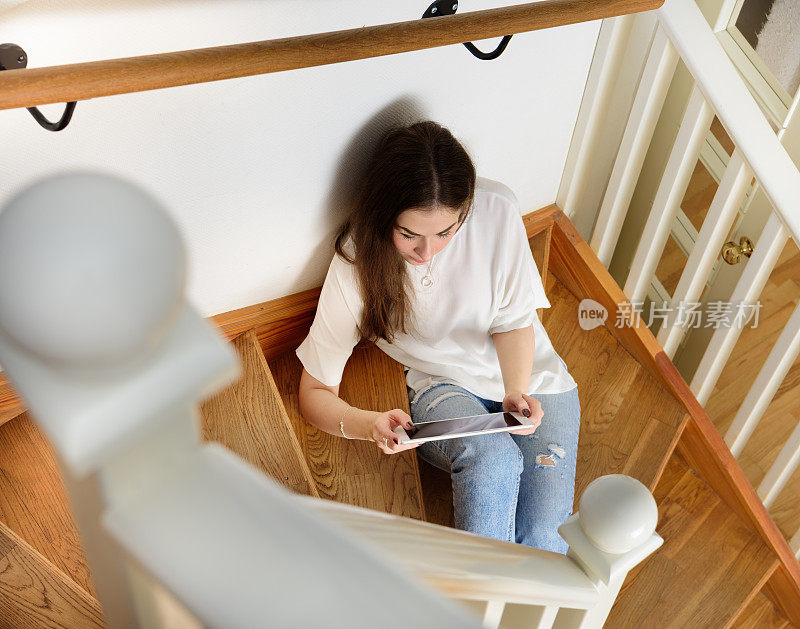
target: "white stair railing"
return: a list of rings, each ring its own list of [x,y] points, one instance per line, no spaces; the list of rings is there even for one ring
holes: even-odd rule
[[[666,244],[693,172],[702,143],[713,120],[713,112],[698,89],[695,85],[664,173],[657,191],[652,210],[648,218],[631,266],[631,270],[625,283],[624,290],[632,302],[644,302],[662,252]]]
[[[658,548],[664,542],[654,531],[657,514],[656,505],[649,491],[638,481],[624,475],[609,475],[597,479],[588,486],[581,499],[579,511],[560,527],[559,532],[570,547],[566,557],[520,545],[497,541],[441,526],[333,502],[304,497],[311,505],[358,536],[375,544],[437,590],[455,599],[472,603],[471,607],[482,614],[484,627],[539,627],[562,626],[601,627],[629,570]]]
[[[559,528],[570,549],[566,556],[493,540],[431,524],[293,494],[220,445],[200,442],[199,401],[238,378],[240,366],[232,348],[183,298],[184,254],[177,228],[155,200],[129,184],[105,175],[81,173],[53,176],[21,192],[0,214],[0,357],[9,378],[56,451],[104,615],[109,627],[375,627],[492,627],[601,627],[629,570],[660,546],[662,539],[654,532],[657,516],[654,498],[639,481],[615,474],[594,480],[583,494],[579,512]]]
[[[590,244],[606,267],[610,263],[637,180],[675,69],[678,57],[662,29],[657,27],[631,111],[596,222]]]
[[[695,83],[625,283],[625,294],[631,302],[641,303],[655,279],[655,270],[667,240],[703,140],[716,114],[736,146],[670,302],[669,313],[681,313],[681,309],[698,302],[753,177],[764,191],[774,210],[767,222],[728,302],[734,310],[732,325],[716,326],[689,386],[701,404],[706,404],[762,291],[789,237],[800,245],[800,174],[693,0],[666,0],[661,8],[654,11],[657,22],[650,49],[591,239],[591,245],[606,266],[610,263],[671,76],[674,59],[682,59]],[[800,309],[798,305],[742,403],[725,439],[735,457],[742,451],[800,351]],[[800,462],[800,427],[793,432],[757,491],[769,508]],[[671,358],[692,321],[685,309],[682,317],[667,316],[656,337]],[[574,199],[580,196],[585,177],[578,182],[561,182]],[[589,84],[614,75],[613,67],[593,62],[593,67],[603,67],[603,77],[589,77]],[[790,543],[797,553],[800,549],[800,530]],[[602,116],[595,112],[591,119],[602,125]],[[589,129],[575,140],[593,135]],[[603,87],[594,86],[593,93],[603,93]],[[589,102],[585,106],[594,110],[596,104]]]
[[[687,261],[685,269],[673,294],[667,311],[672,312],[682,304],[698,302],[711,274],[713,266],[717,259],[749,186],[752,176],[751,172],[745,163],[741,153],[737,148],[732,155]],[[657,339],[671,359],[685,333],[685,327],[669,318],[660,328]]]

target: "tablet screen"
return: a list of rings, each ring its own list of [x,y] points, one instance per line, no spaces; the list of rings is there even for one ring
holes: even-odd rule
[[[414,428],[406,431],[411,439],[418,439],[485,430],[495,428],[515,426],[524,426],[510,413],[504,412],[440,420],[416,424]]]

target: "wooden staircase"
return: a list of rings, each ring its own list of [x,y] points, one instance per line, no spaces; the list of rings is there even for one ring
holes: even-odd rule
[[[696,445],[703,435],[695,413],[665,377],[653,367],[661,360],[644,327],[615,329],[613,302],[621,301],[619,290],[568,221],[554,206],[525,216],[535,260],[541,269],[551,306],[541,317],[554,346],[578,384],[582,412],[575,496],[579,497],[591,479],[616,472],[637,478],[653,491],[660,509],[658,531],[665,540],[664,546],[630,573],[607,622],[608,627],[786,627],[798,600],[781,600],[781,611],[763,593],[775,598],[776,587],[764,587],[782,569],[773,543],[740,512],[743,500],[711,474]],[[301,366],[293,351],[308,332],[318,289],[215,318],[242,358],[244,376],[238,383],[202,404],[204,437],[219,441],[293,491],[439,524],[453,525],[449,475],[420,461],[413,450],[390,456],[382,454],[373,444],[330,436],[305,422],[299,414],[298,393]],[[0,563],[0,627],[41,626],[60,623],[67,627],[102,624],[51,451],[26,414],[0,427]],[[402,367],[371,344],[358,345],[345,369],[339,395],[349,403],[374,410],[409,409]],[[609,307],[607,324],[588,331],[579,328],[578,303],[587,296]]]

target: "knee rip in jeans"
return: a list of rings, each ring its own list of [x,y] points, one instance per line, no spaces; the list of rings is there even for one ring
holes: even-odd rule
[[[446,399],[459,396],[465,397],[469,399],[473,399],[472,397],[462,392],[457,391],[445,393],[436,398],[425,408],[425,414],[431,410],[441,402]]]
[[[540,453],[536,456],[535,463],[536,469],[551,469],[556,467],[556,458],[563,459],[566,455],[565,449],[561,446],[555,443],[551,443],[547,445],[548,453]]]
[[[410,404],[415,404],[420,398],[420,397],[433,388],[440,385],[446,383],[440,382],[433,382],[424,386],[415,392],[412,400],[411,398]]]

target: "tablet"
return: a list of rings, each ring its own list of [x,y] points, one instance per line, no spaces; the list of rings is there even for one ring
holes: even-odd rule
[[[532,420],[517,412],[499,412],[472,416],[438,420],[416,424],[409,432],[400,425],[395,430],[401,444],[416,444],[429,441],[515,430],[533,425]]]

